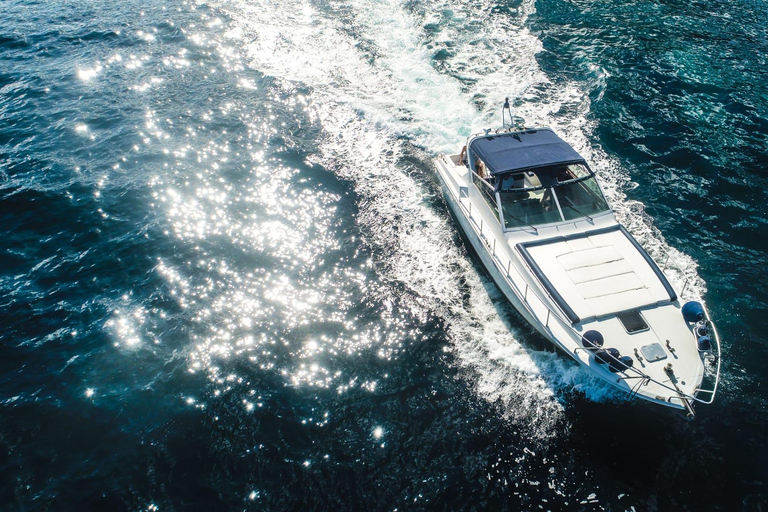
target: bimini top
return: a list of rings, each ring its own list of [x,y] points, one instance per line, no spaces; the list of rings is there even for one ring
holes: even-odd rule
[[[584,163],[584,159],[569,145],[561,139],[551,130],[547,128],[483,136],[471,140],[470,151],[476,158],[480,158],[493,176],[511,171],[517,171],[560,164]]]

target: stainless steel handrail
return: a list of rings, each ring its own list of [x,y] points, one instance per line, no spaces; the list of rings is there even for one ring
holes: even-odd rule
[[[527,291],[528,284],[526,283],[526,291],[524,296],[520,287],[514,280],[510,272],[512,259],[507,257],[508,263],[505,267],[499,256],[495,250],[489,253],[496,264],[497,268],[501,271],[510,286],[523,304],[527,306],[530,313],[535,316],[539,316],[532,310],[532,305],[529,301]],[[467,208],[459,201],[460,206],[468,213],[468,219],[476,226],[480,229],[479,238],[484,241],[488,239],[484,232],[485,228],[482,217],[479,224],[472,213],[471,200],[468,195],[466,197],[470,204],[470,208]],[[532,296],[536,297],[539,304],[548,310],[548,317],[552,308],[534,293]],[[558,315],[555,315],[563,327],[570,328],[570,324]],[[543,324],[548,326],[548,320]]]
[[[709,404],[713,403],[719,385],[721,366],[721,345],[720,338],[715,325],[711,320],[708,310],[704,306],[704,310],[708,327],[711,328],[715,338],[717,348],[717,352],[715,355],[717,362],[717,366],[715,374],[715,381],[711,390],[698,388],[696,390],[697,393],[706,393],[710,394],[709,400],[697,399],[699,403]]]
[[[714,401],[719,384],[720,378],[722,356],[721,341],[716,327],[710,316],[706,307],[704,305],[704,309],[707,325],[711,329],[714,334],[717,349],[714,355],[717,361],[717,366],[714,377],[715,379],[712,389],[700,388],[695,388],[696,396],[700,393],[710,394],[710,398],[706,400],[693,396],[688,395],[688,398],[699,403],[710,404]],[[683,295],[689,283],[691,276],[686,276],[687,269],[679,265],[672,256],[671,250],[662,247],[658,248],[659,255],[664,257],[664,263],[661,269],[665,272],[670,269],[676,272],[683,278],[684,276],[683,285],[680,291],[680,296]],[[645,222],[647,228],[654,229],[650,224],[650,216],[644,211],[640,213],[641,222]]]

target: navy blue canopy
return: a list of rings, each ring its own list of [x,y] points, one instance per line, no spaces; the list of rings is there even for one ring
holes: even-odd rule
[[[585,160],[570,146],[549,129],[537,129],[523,132],[496,134],[478,138],[471,142],[470,149],[475,158],[480,158],[492,175],[496,175],[511,171],[516,171],[561,164],[581,163]]]

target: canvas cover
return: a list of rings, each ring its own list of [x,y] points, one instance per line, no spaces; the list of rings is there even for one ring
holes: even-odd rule
[[[470,151],[475,157],[482,160],[491,174],[496,175],[512,171],[516,171],[550,166],[558,164],[584,163],[584,159],[570,146],[549,129],[538,129],[513,133],[493,134],[475,139],[470,144]]]

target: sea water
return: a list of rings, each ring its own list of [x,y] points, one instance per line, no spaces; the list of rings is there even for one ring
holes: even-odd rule
[[[756,510],[767,505],[764,373],[766,369],[766,150],[768,145],[767,8],[762,2],[594,2],[551,0],[496,2],[361,0],[318,2],[257,0],[28,2],[15,0],[0,3],[0,213],[2,217],[0,404],[0,508],[11,510]],[[714,406],[700,406],[692,423],[669,410],[627,399],[551,348],[509,305],[465,246],[444,204],[430,159],[457,151],[472,132],[499,126],[505,97],[528,125],[549,125],[591,162],[618,217],[654,256],[674,263],[670,277],[684,298],[706,301],[725,343],[722,388]]]

